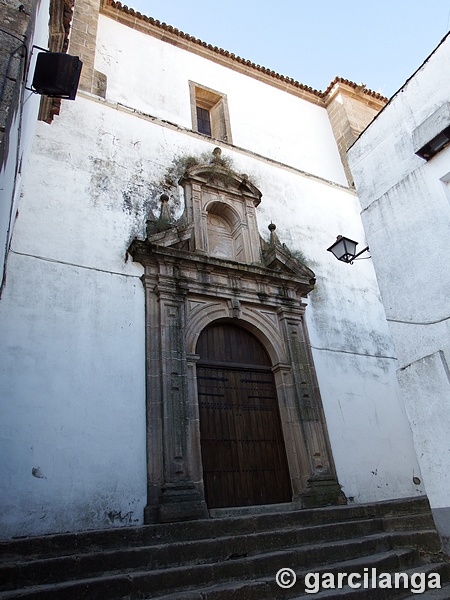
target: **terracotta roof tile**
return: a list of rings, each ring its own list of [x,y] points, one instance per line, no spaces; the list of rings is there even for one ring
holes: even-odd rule
[[[349,80],[336,76],[323,93],[322,92],[323,96],[327,96],[330,92],[334,86],[334,85],[338,83],[342,83],[347,85],[353,88],[357,88],[362,84],[357,84]],[[362,91],[366,94],[379,100],[388,102],[388,98],[385,97],[380,94],[369,89],[365,89]]]
[[[258,65],[235,54],[223,49],[205,42],[156,19],[143,15],[139,12],[115,0],[104,0],[106,5],[133,16],[170,33],[199,45],[234,61],[245,65],[258,71],[308,92],[320,98],[325,98],[336,83],[343,83],[348,85],[353,88],[357,88],[359,85],[344,78],[336,77],[330,84],[324,92],[315,89],[305,85],[291,78],[280,74],[263,66]],[[387,102],[389,100],[378,93],[365,88],[362,92],[376,99]]]

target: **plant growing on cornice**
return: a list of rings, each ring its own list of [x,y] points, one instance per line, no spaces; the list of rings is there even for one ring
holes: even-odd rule
[[[233,167],[233,161],[229,156],[222,156],[221,148],[215,148],[213,152],[204,152],[197,155],[183,154],[174,157],[170,165],[165,171],[157,183],[152,184],[151,207],[157,210],[158,200],[164,196],[171,199],[170,205],[166,204],[166,208],[163,215],[156,216],[157,212],[150,211],[147,223],[147,234],[157,233],[171,227],[177,220],[183,201],[183,193],[179,181],[188,169],[198,165],[206,166],[202,173],[209,183],[219,182],[227,188],[232,184],[236,177],[255,185],[247,175],[238,173]]]
[[[303,252],[299,249],[293,250],[288,249],[286,245],[284,244],[283,243],[283,247],[293,256],[300,262],[306,266],[307,264],[307,260]]]
[[[234,177],[243,177],[253,184],[251,180],[247,175],[239,174],[233,167],[233,160],[228,156],[223,156],[219,148],[215,148],[213,153],[205,152],[198,155],[179,155],[173,158],[172,162],[163,175],[158,184],[158,188],[164,193],[173,196],[179,197],[178,190],[178,183],[180,179],[188,169],[194,166],[203,164],[209,166],[205,171],[205,175],[209,183],[220,182],[227,187],[232,183]]]

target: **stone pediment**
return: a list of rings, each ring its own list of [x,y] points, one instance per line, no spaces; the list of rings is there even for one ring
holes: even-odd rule
[[[269,244],[261,238],[261,243],[263,262],[264,266],[270,269],[278,271],[287,274],[291,274],[304,280],[308,280],[313,288],[315,283],[315,273],[305,265],[302,261],[289,251],[285,244],[281,243],[275,231],[276,227],[272,222],[269,226],[270,234]]]
[[[298,277],[307,278],[315,283],[315,273],[305,265],[298,259],[282,246],[271,246],[265,242],[266,250],[263,249],[263,260],[264,264],[267,268],[286,273],[290,273]]]
[[[147,238],[150,243],[156,246],[169,247],[182,248],[190,239],[192,234],[193,228],[192,226],[179,226],[173,225],[162,231],[152,233],[148,232]]]
[[[233,192],[248,198],[252,197],[255,207],[258,206],[261,200],[262,194],[251,181],[249,181],[248,176],[244,174],[239,174],[226,167],[214,162],[194,166],[187,170],[179,182],[181,186],[188,180],[196,181],[200,183],[204,186],[210,186],[218,189],[222,189],[228,193]]]
[[[269,225],[270,237],[268,243],[262,239],[258,229],[256,209],[261,200],[262,194],[248,178],[232,169],[228,159],[222,158],[220,149],[216,147],[210,159],[189,166],[179,181],[184,191],[185,207],[182,216],[176,221],[172,220],[168,204],[169,196],[164,194],[160,197],[161,211],[157,220],[153,215],[147,222],[147,238],[145,245],[152,254],[168,250],[183,253],[184,260],[196,262],[203,261],[214,269],[220,266],[225,269],[252,272],[259,276],[264,272],[273,280],[278,279],[282,288],[288,279],[300,286],[302,296],[314,289],[315,274],[278,239],[273,222]]]

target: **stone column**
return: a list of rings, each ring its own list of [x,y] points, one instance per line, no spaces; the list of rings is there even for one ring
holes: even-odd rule
[[[252,263],[261,263],[261,246],[257,224],[255,202],[254,198],[249,198],[244,196],[244,205],[248,230],[248,234],[245,238],[248,247],[246,250],[247,262]]]
[[[201,356],[193,354],[187,354],[187,374],[188,396],[188,418],[189,424],[187,434],[187,439],[188,457],[192,478],[199,492],[202,499],[204,498],[203,471],[201,452],[200,422],[197,383],[197,374],[196,365]]]
[[[279,363],[271,368],[275,379],[284,439],[285,443],[293,494],[292,499],[296,502],[301,501],[302,496],[305,491],[311,471],[309,456],[304,437],[304,433],[303,424],[299,417],[297,395],[294,382],[292,364],[287,364]]]

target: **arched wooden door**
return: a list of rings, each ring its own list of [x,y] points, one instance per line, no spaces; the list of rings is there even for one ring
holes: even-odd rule
[[[274,379],[268,355],[258,340],[244,329],[225,323],[208,326],[199,336],[196,353],[201,356],[197,366],[198,395],[200,418],[201,446],[206,501],[209,508],[256,505],[291,501],[291,487]]]

